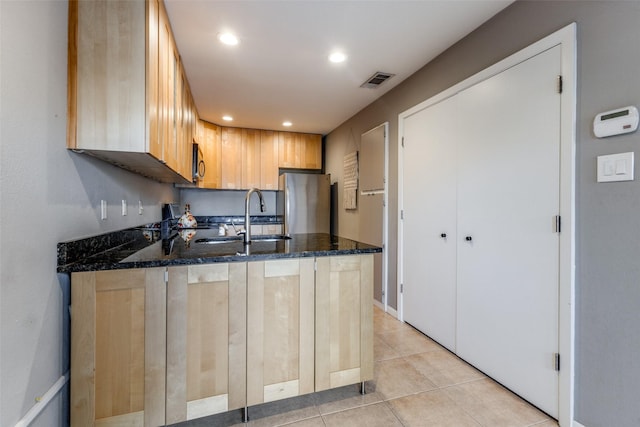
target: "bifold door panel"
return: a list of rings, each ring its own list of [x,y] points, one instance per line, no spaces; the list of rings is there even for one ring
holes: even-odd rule
[[[558,344],[559,236],[553,226],[553,219],[560,211],[560,97],[555,85],[561,64],[561,46],[556,46],[405,118],[404,122],[403,185],[403,313],[404,319],[489,375],[553,416],[558,416],[558,374],[553,363]]]

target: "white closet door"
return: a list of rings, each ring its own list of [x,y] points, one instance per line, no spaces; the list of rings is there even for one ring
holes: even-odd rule
[[[455,98],[450,98],[404,119],[403,192],[403,319],[450,350],[455,351],[456,305],[456,189],[457,161],[455,133],[457,112]]]
[[[558,417],[558,375],[554,368],[554,355],[558,350],[559,235],[554,232],[553,221],[559,210],[560,95],[556,92],[556,80],[560,72],[560,47],[555,47],[458,94],[458,109],[463,122],[456,128],[459,136],[458,232],[457,354],[548,413]]]

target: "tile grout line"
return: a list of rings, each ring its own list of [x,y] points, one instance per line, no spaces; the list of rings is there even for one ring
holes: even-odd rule
[[[391,401],[384,401],[384,402],[387,406],[391,412],[401,425],[401,426],[406,427],[410,427],[405,424],[400,416],[396,412],[391,404],[389,402]]]

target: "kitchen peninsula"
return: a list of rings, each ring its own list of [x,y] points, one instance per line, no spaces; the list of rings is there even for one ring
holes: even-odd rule
[[[71,425],[76,426],[119,424],[153,426],[169,424],[236,409],[245,409],[258,404],[373,379],[373,256],[380,248],[328,234],[297,234],[286,240],[280,236],[260,236],[248,246],[240,240],[218,241],[218,227],[203,227],[185,241],[178,233],[165,240],[146,228],[134,228],[58,245],[59,272],[71,274],[72,292],[71,381]]]

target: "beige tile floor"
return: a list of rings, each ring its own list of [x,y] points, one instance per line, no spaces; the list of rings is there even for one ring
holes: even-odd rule
[[[501,386],[413,328],[396,320],[376,307],[374,311],[374,339],[375,379],[366,383],[367,395],[360,395],[358,386],[349,386],[249,408],[250,422],[242,424],[239,410],[178,424],[183,427],[221,426],[273,427],[277,426],[300,427],[391,427],[395,426],[406,427],[557,427],[557,422]]]

